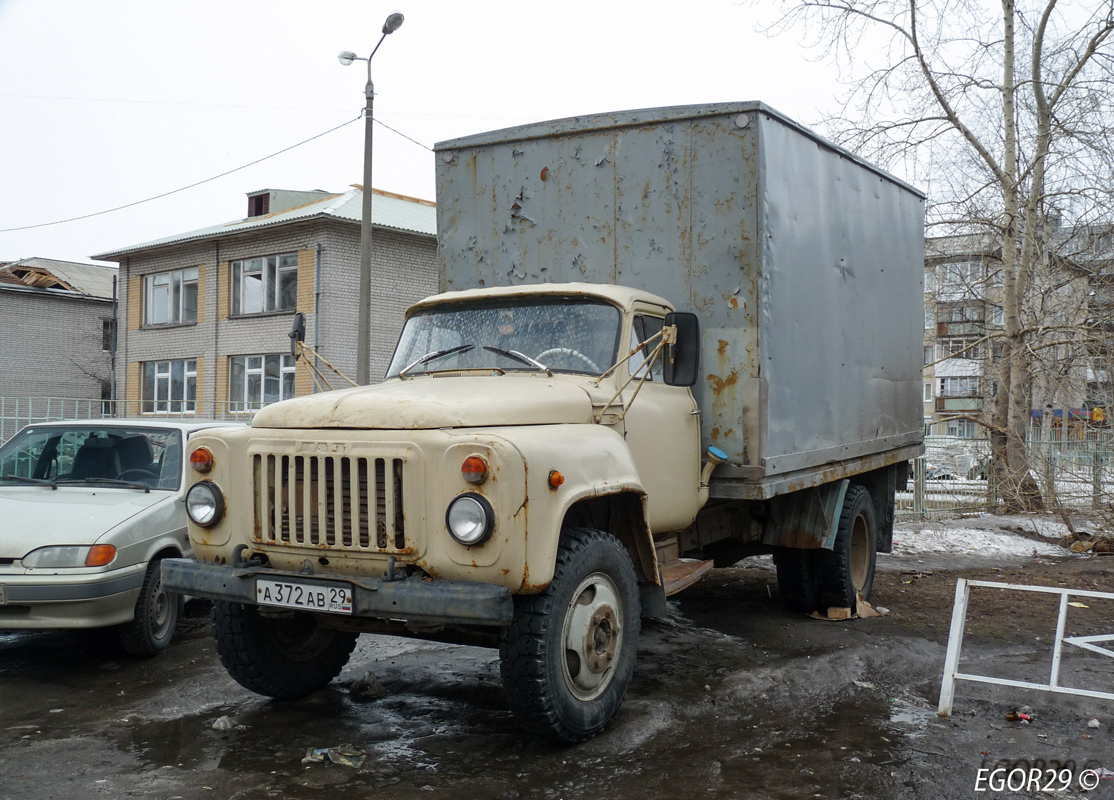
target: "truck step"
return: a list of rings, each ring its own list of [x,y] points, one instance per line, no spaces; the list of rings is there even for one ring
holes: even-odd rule
[[[687,558],[681,558],[661,564],[661,570],[662,578],[666,596],[670,596],[679,592],[695,583],[712,568],[714,562]]]

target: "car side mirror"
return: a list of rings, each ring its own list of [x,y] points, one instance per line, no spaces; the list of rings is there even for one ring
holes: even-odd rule
[[[291,355],[297,356],[297,343],[304,342],[306,330],[305,321],[305,315],[301,312],[294,314],[293,326],[291,331],[288,335],[291,340]]]
[[[700,348],[698,319],[695,314],[687,312],[673,312],[666,315],[664,325],[677,327],[677,342],[666,346],[663,361],[663,378],[666,385],[691,387],[695,384],[699,367],[699,354]]]

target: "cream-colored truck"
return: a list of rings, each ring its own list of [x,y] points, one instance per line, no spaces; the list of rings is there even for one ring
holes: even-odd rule
[[[386,378],[376,385],[301,397],[261,409],[248,430],[214,430],[191,439],[190,535],[197,560],[164,560],[164,582],[173,590],[214,599],[213,628],[221,661],[240,684],[260,694],[295,699],[338,676],[362,631],[498,646],[507,702],[526,726],[572,742],[595,735],[618,710],[631,679],[642,618],[666,615],[666,597],[693,583],[709,568],[772,552],[783,597],[795,609],[851,607],[871,590],[876,553],[891,546],[896,490],[907,482],[907,462],[922,451],[921,362],[923,195],[756,102],[605,114],[531,125],[443,143],[437,147],[438,225],[443,292],[411,306]]]

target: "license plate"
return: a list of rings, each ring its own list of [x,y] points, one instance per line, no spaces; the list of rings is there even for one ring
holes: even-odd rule
[[[345,614],[352,614],[352,589],[346,585],[326,586],[314,585],[265,579],[256,579],[256,599],[259,604],[311,611]]]

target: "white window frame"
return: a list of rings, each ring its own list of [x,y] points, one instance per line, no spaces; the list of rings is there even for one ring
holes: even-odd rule
[[[932,328],[935,322],[935,318],[934,309],[930,307],[925,307],[925,329],[928,330]]]
[[[229,357],[229,403],[231,411],[241,411],[261,408],[267,404],[291,398],[296,395],[295,377],[296,373],[296,359],[288,353],[278,354],[257,354],[233,356]],[[268,400],[267,381],[275,381],[275,391],[271,395],[274,399]],[[277,372],[269,376],[267,371],[268,361],[277,365]],[[242,364],[242,378],[237,378],[237,366]]]
[[[978,425],[973,420],[962,418],[957,419],[951,419],[947,421],[947,435],[954,438],[971,439],[978,438],[976,437]]]
[[[197,301],[199,294],[199,267],[193,267],[148,275],[144,276],[143,325],[179,324],[197,322]],[[191,286],[193,290],[194,305],[191,315],[186,305],[187,289]],[[161,296],[160,287],[165,291],[165,296]]]
[[[929,382],[924,382],[923,402],[928,403],[933,400],[932,381],[927,381]]]
[[[142,403],[142,414],[191,414],[196,412],[196,359],[181,359],[183,360],[144,362],[141,367]],[[177,371],[181,380],[175,385],[174,376]],[[177,370],[175,365],[180,365]]]
[[[296,252],[278,255],[239,260],[232,262],[231,315],[238,316],[295,310],[297,303],[298,264]],[[284,278],[293,280],[293,293],[284,304],[282,288]],[[252,285],[251,281],[258,281],[258,291],[248,290]],[[258,302],[254,297],[258,293]]]

